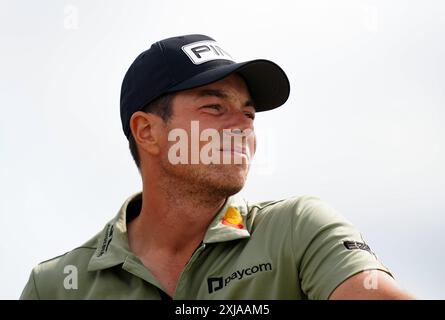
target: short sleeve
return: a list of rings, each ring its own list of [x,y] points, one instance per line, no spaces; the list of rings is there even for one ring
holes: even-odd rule
[[[360,272],[370,270],[383,270],[392,276],[389,270],[382,264],[364,241],[360,232],[349,222],[332,208],[318,198],[304,195],[298,202],[292,225],[292,238],[294,253],[299,273],[301,288],[309,299],[323,300],[328,299],[331,293],[343,282],[350,277]]]

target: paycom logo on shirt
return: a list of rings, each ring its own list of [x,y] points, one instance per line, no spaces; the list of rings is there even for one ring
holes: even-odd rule
[[[269,261],[268,263],[262,263],[249,267],[237,270],[228,276],[216,277],[209,277],[207,280],[209,294],[210,294],[223,288],[228,285],[234,281],[242,280],[244,278],[253,276],[260,272],[272,271],[272,265]]]

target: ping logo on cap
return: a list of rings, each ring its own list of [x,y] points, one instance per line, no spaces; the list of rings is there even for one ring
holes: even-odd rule
[[[198,65],[209,61],[222,59],[227,60],[233,60],[230,54],[225,51],[221,47],[216,41],[208,40],[201,41],[195,42],[182,46],[182,49],[184,52],[194,64]]]

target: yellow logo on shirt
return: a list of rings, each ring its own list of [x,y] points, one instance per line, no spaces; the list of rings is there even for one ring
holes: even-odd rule
[[[221,222],[226,225],[227,225],[240,229],[244,228],[243,223],[243,219],[240,213],[237,209],[233,207],[229,207],[224,216]]]

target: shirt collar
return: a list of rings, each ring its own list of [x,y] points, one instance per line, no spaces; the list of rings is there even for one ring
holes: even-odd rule
[[[134,259],[134,255],[129,249],[126,224],[127,218],[127,211],[129,204],[133,201],[142,201],[142,191],[129,197],[124,203],[120,209],[116,217],[107,223],[104,228],[99,234],[96,250],[88,265],[88,271],[94,271],[109,268],[123,263],[128,259]],[[204,236],[203,243],[214,243],[246,238],[250,237],[249,226],[247,225],[248,211],[247,203],[238,195],[234,195],[227,198],[223,206],[218,212],[210,224]]]
[[[88,265],[88,271],[93,271],[112,267],[123,263],[128,256],[133,255],[129,249],[126,223],[127,209],[130,202],[141,200],[142,193],[137,193],[128,198],[121,207],[116,217],[107,223],[104,228],[99,234],[96,250]]]
[[[236,195],[227,198],[223,206],[216,215],[210,224],[205,234],[203,242],[206,243],[212,243],[228,241],[250,237],[247,224],[248,212],[247,204],[242,198]]]

